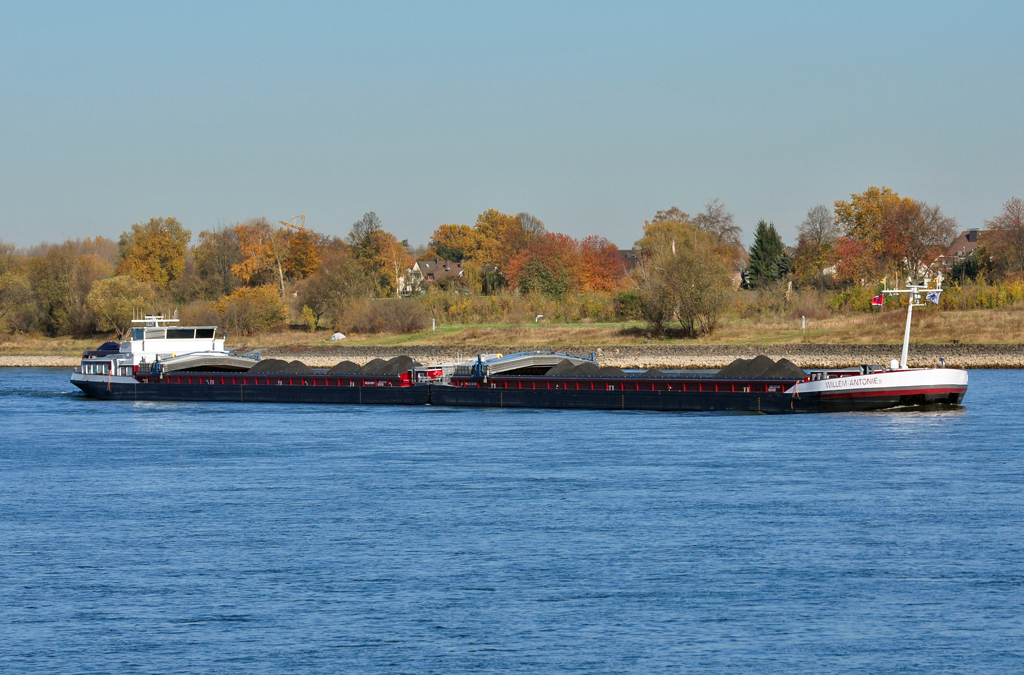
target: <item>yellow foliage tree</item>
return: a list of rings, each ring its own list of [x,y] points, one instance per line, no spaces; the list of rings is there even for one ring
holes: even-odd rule
[[[375,235],[377,248],[379,252],[379,266],[388,276],[389,287],[381,289],[383,295],[389,295],[393,292],[397,298],[400,291],[400,279],[408,268],[413,264],[412,259],[405,247],[394,235],[386,231],[380,231]]]
[[[468,225],[448,224],[442,224],[433,232],[428,245],[435,255],[445,260],[460,262],[464,260],[477,258],[481,243],[481,234],[476,230]]]
[[[158,288],[164,288],[183,274],[185,266],[185,257],[191,233],[174,218],[153,218],[144,224],[138,223],[133,225],[130,231],[122,233],[119,242],[119,259],[117,267],[117,274],[127,274],[138,281],[151,283]]]
[[[230,330],[248,334],[268,330],[282,323],[287,315],[286,309],[274,285],[266,285],[255,287],[241,287],[230,295],[223,298],[217,303],[217,310],[223,323]]]
[[[508,261],[518,253],[510,244],[515,235],[517,224],[515,216],[502,213],[494,209],[489,209],[479,215],[474,228],[479,239],[479,247],[475,259],[479,262],[485,262],[494,264],[503,269],[507,267]]]
[[[132,321],[140,310],[146,311],[154,300],[154,292],[148,283],[139,281],[128,275],[121,275],[94,282],[87,298],[87,303],[96,316],[97,326],[101,330],[113,330],[120,336],[127,335],[132,325]]]
[[[242,262],[231,266],[231,271],[246,285],[263,285],[269,281],[269,277],[275,277],[283,297],[285,284],[283,265],[286,253],[284,231],[273,228],[265,218],[255,218],[238,225],[233,229],[238,239]]]
[[[309,230],[303,230],[289,234],[286,241],[287,253],[284,266],[286,274],[293,279],[301,279],[309,276],[316,272],[322,260],[324,247],[327,243],[325,237]]]
[[[528,213],[521,213],[515,216],[503,213],[494,209],[489,209],[479,215],[474,228],[479,242],[477,252],[473,257],[476,262],[493,264],[504,270],[511,260],[527,249],[547,233],[543,223]]]

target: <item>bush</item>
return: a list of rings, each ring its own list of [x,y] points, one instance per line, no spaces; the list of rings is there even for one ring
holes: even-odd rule
[[[194,301],[184,306],[180,311],[179,316],[181,325],[210,326],[221,324],[221,317],[218,311],[218,303],[205,301]]]
[[[576,322],[586,319],[603,322],[614,321],[616,316],[614,299],[608,295],[597,293],[585,293],[569,294],[558,300],[554,300],[539,292],[524,295],[502,294],[490,296],[468,296],[460,294],[432,291],[415,299],[424,308],[428,316],[432,316],[442,323],[455,324],[478,324],[497,323],[516,324],[533,322],[539,313],[549,320],[563,322]]]
[[[346,314],[351,304],[361,297],[369,297],[372,293],[373,285],[360,264],[345,250],[330,251],[325,257],[316,273],[296,284],[296,309],[301,313],[312,312],[317,327],[329,326],[339,330],[346,326]],[[308,325],[309,319],[304,317],[304,322]]]
[[[12,271],[0,276],[0,324],[6,330],[13,332],[31,332],[37,329],[41,317],[38,306],[35,301],[32,286],[28,279]]]
[[[1002,284],[989,285],[981,281],[977,283],[970,283],[963,286],[953,285],[947,287],[941,295],[940,307],[944,309],[966,310],[1005,307],[1024,301],[1024,281],[1018,280]]]
[[[116,332],[119,337],[127,334],[132,326],[132,321],[140,312],[144,313],[154,301],[154,293],[148,283],[138,281],[127,274],[95,281],[87,297],[87,303],[96,317],[97,326],[100,330]]]
[[[221,299],[217,306],[224,326],[231,331],[247,335],[267,330],[280,325],[286,319],[286,309],[274,285],[267,285],[256,287],[244,287]]]
[[[670,222],[645,224],[644,237],[636,243],[642,254],[643,264],[637,267],[642,311],[651,331],[655,333],[664,332],[666,322],[678,321],[681,333],[689,338],[710,334],[716,327],[720,317],[729,305],[733,294],[733,283],[730,271],[733,262],[731,254],[721,248],[711,236],[689,224]]]
[[[803,316],[809,319],[820,320],[826,319],[833,315],[828,303],[828,295],[813,288],[805,288],[796,291],[792,294],[788,316],[794,319]]]
[[[429,317],[420,303],[410,299],[377,299],[353,305],[347,316],[349,323],[349,331],[353,332],[371,334],[386,332],[393,333],[414,333],[424,330],[429,324]]]
[[[829,301],[829,306],[832,310],[842,312],[866,312],[872,310],[871,300],[882,290],[878,287],[853,286],[838,293]],[[891,297],[886,299],[887,304],[893,301]]]
[[[639,320],[642,316],[642,304],[640,295],[634,290],[620,292],[614,296],[614,305],[615,317],[620,320]]]
[[[739,291],[742,307],[741,316],[748,317],[759,315],[780,315],[788,309],[787,294],[787,286],[783,283],[766,283],[755,290],[743,290]]]
[[[93,255],[79,255],[71,242],[62,245],[50,247],[44,254],[29,261],[28,270],[28,279],[32,286],[41,321],[41,327],[49,336],[68,335],[89,335],[95,330],[95,318],[87,303],[87,297],[94,282],[110,276],[111,267],[107,262]]]

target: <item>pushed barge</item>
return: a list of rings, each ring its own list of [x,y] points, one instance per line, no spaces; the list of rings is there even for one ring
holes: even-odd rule
[[[926,405],[960,405],[967,390],[968,372],[953,367],[907,368],[911,314],[926,287],[910,287],[910,298],[902,358],[883,365],[804,371],[784,359],[777,363],[764,356],[748,361],[740,359],[715,374],[645,372],[628,374],[613,368],[599,368],[595,359],[548,352],[481,355],[471,362],[421,365],[404,356],[387,362],[377,359],[363,366],[344,361],[330,370],[313,370],[300,363],[231,354],[224,350],[224,337],[216,338],[216,327],[172,327],[176,320],[147,316],[127,341],[106,343],[97,350],[86,352],[70,380],[88,395],[103,399],[250,402],[327,403],[681,411],[725,411],[775,413],[867,410]]]

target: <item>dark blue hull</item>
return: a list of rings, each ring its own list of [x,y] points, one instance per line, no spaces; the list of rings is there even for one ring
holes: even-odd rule
[[[807,403],[784,393],[758,393],[658,391],[591,391],[515,389],[434,386],[431,390],[431,403],[435,405],[494,407],[551,408],[613,410],[690,411],[722,411],[776,413],[809,411]]]
[[[265,403],[431,405],[481,407],[495,407],[675,411],[722,411],[771,413],[812,411],[817,407],[785,394],[760,394],[660,392],[509,390],[482,389],[439,385],[420,385],[408,387],[348,387],[206,384],[177,384],[142,382],[134,384],[75,382],[88,396],[108,400],[154,401],[207,401]]]
[[[323,377],[293,378],[295,385],[283,375],[280,384],[221,384],[218,377],[201,384],[198,375],[194,384],[176,382],[146,381],[136,383],[74,382],[88,395],[99,399],[143,401],[209,401],[261,403],[412,405],[610,410],[633,410],[693,412],[710,411],[765,413],[833,412],[874,410],[904,406],[940,405],[960,405],[964,392],[948,394],[904,396],[894,393],[868,397],[823,399],[819,394],[794,395],[783,392],[698,391],[670,390],[541,389],[423,384],[412,386],[336,386],[325,386]]]
[[[429,401],[429,385],[405,387],[369,387],[365,386],[341,387],[273,385],[191,384],[178,384],[147,382],[134,384],[73,382],[88,395],[107,400],[159,401],[211,401],[257,403],[365,404],[426,405]]]

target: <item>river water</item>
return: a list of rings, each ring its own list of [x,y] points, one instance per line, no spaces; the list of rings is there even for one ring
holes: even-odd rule
[[[5,369],[0,381],[0,672],[460,673],[465,672],[922,672],[1003,673],[1024,671],[1024,377],[1022,371],[973,371],[964,409],[942,411],[791,416],[276,405],[102,402],[76,395],[65,370]]]

